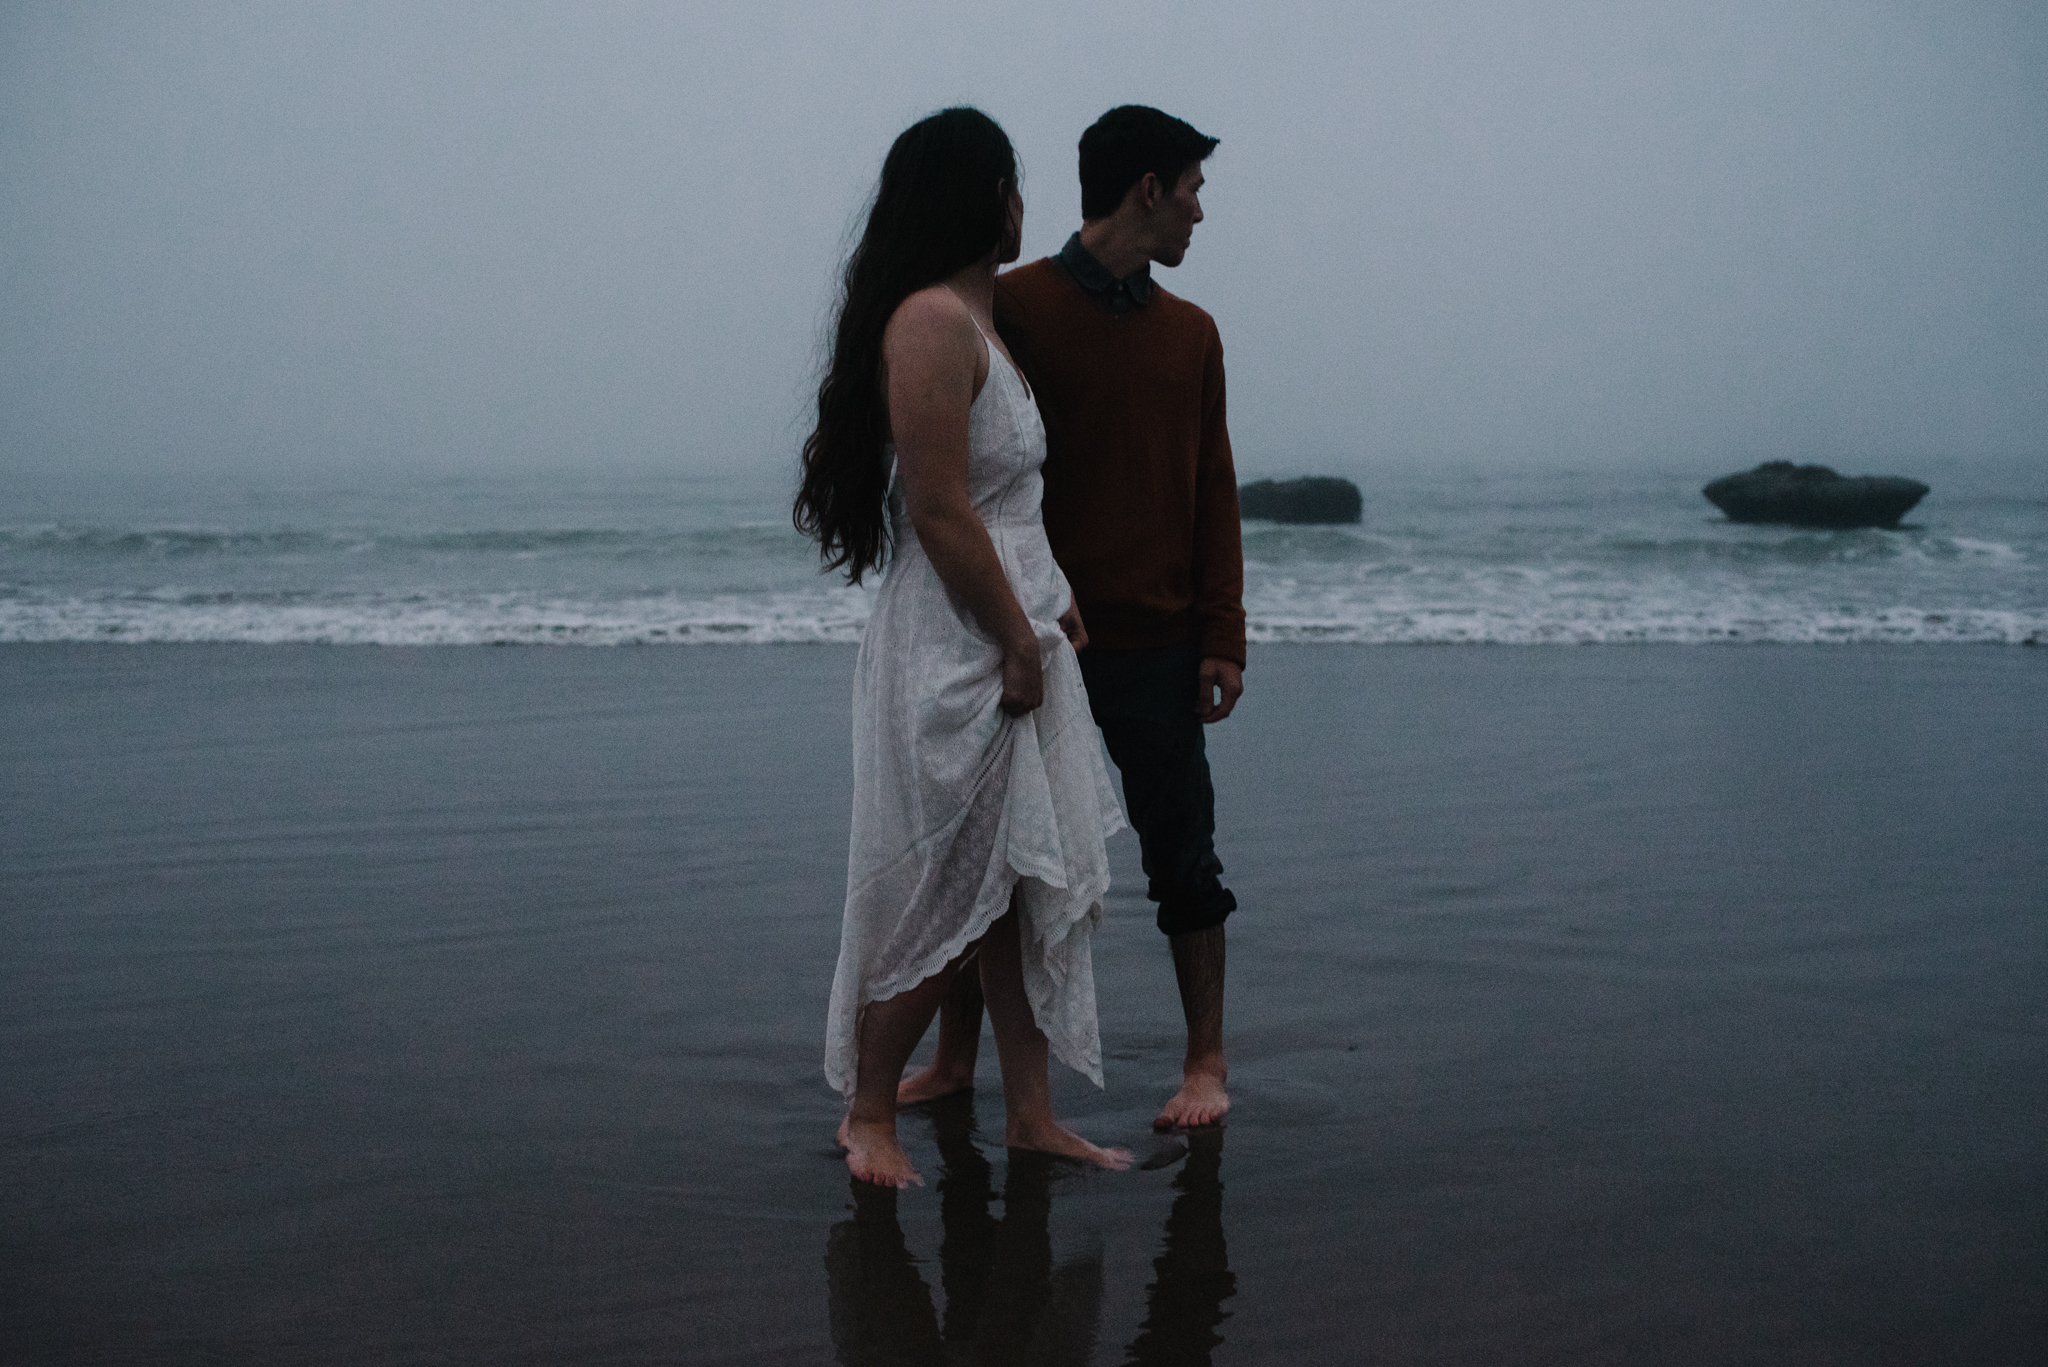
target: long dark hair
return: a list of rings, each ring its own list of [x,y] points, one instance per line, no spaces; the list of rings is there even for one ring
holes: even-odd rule
[[[851,584],[882,565],[890,548],[885,505],[888,475],[883,450],[890,429],[881,381],[883,329],[897,307],[912,293],[945,279],[996,249],[1007,226],[1008,192],[1017,183],[1014,151],[1002,128],[980,110],[957,106],[927,117],[901,133],[887,155],[864,233],[846,263],[831,360],[818,392],[818,422],[803,446],[801,479],[792,514],[796,528],[817,540],[825,569],[844,569]]]

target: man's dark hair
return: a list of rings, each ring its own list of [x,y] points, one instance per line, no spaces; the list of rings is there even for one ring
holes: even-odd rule
[[[1188,168],[1205,160],[1220,143],[1183,121],[1149,106],[1127,105],[1110,109],[1085,131],[1078,144],[1083,220],[1095,220],[1114,213],[1130,190],[1148,172],[1156,175],[1164,188],[1171,191]]]

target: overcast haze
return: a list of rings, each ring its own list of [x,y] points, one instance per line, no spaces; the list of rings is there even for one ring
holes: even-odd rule
[[[1914,458],[2011,459],[2041,452],[2048,429],[2048,21],[2032,4],[1769,4],[992,5],[449,5],[8,4],[0,17],[0,459],[14,477],[168,478],[187,471],[291,477],[385,468],[788,469],[802,434],[834,272],[889,140],[909,121],[947,103],[974,102],[1007,126],[1025,163],[1026,257],[1053,251],[1078,222],[1074,138],[1106,106],[1156,103],[1222,139],[1188,264],[1161,279],[1217,316],[1225,339],[1239,467],[1252,475],[1424,460],[1696,463],[1705,475],[1777,455],[1907,473]]]

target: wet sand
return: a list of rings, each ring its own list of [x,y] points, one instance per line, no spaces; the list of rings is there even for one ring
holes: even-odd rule
[[[1182,1151],[1147,1132],[1179,1056],[1174,990],[1127,835],[1097,954],[1109,1088],[1056,1077],[1059,1099],[1089,1137],[1132,1145],[1152,1167],[1101,1175],[1005,1154],[992,1047],[976,1095],[905,1121],[930,1186],[895,1198],[853,1192],[828,1140],[838,1109],[818,1070],[846,849],[847,648],[582,650],[5,646],[0,659],[0,1360],[12,1362],[428,1362],[1197,1361],[2034,1363],[2048,1351],[2048,783],[2048,652],[1966,647],[1261,648],[1240,715],[1211,733],[1223,856],[1244,909],[1230,922],[1233,1122]]]

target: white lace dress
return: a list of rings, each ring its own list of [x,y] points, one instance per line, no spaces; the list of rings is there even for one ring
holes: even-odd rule
[[[1024,987],[1054,1055],[1101,1086],[1102,1072],[1090,943],[1109,881],[1104,840],[1124,824],[1091,718],[1077,659],[1056,621],[1071,603],[1069,584],[1053,559],[1041,519],[1044,430],[1036,407],[1014,368],[990,345],[988,377],[969,411],[968,493],[1039,641],[1044,675],[1043,705],[1019,719],[1000,711],[1002,649],[947,592],[916,537],[898,488],[889,497],[895,547],[858,655],[853,706],[854,789],[848,882],[840,953],[829,1007],[825,1067],[828,1082],[847,1096],[855,1089],[857,1025],[866,1005],[902,992],[942,969],[1004,913],[1019,888]]]

